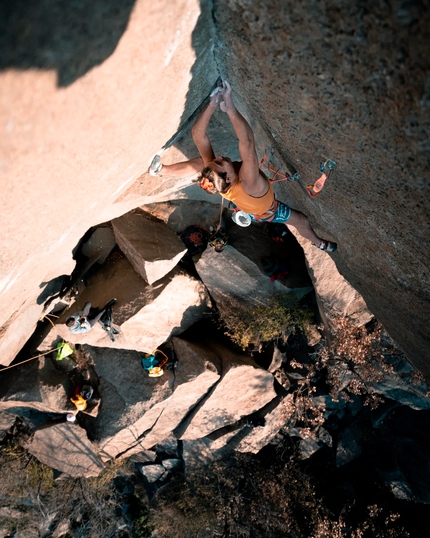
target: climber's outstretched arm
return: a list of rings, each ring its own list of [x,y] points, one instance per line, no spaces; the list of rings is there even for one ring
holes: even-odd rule
[[[210,120],[218,105],[221,88],[217,88],[212,94],[208,105],[198,116],[191,130],[193,140],[198,150],[203,161],[203,165],[206,166],[211,161],[215,159],[215,155],[211,143],[207,134],[207,131]]]
[[[231,86],[227,81],[223,81],[222,98],[220,105],[221,110],[227,113],[238,138],[239,146],[239,151],[242,162],[239,175],[241,181],[244,187],[252,187],[261,182],[261,177],[259,169],[259,164],[256,152],[254,135],[250,126],[243,116],[238,111],[233,103]]]

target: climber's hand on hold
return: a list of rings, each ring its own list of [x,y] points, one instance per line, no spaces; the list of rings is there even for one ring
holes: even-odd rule
[[[220,100],[222,89],[221,87],[216,87],[212,92],[210,95],[209,107],[216,109],[218,106]]]
[[[236,110],[232,97],[232,90],[230,85],[227,81],[223,81],[222,92],[222,100],[220,104],[220,107],[222,111],[226,113],[233,112]]]

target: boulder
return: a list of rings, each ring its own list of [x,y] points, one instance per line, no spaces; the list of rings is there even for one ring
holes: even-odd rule
[[[174,335],[179,334],[201,319],[208,308],[210,301],[207,291],[201,282],[185,274],[176,274],[156,299],[152,303],[148,304],[120,326],[127,341],[132,341],[135,349],[150,351],[154,349]]]
[[[138,275],[125,257],[116,253],[97,273],[88,278],[88,285],[79,296],[78,300],[60,316],[56,324],[37,348],[41,351],[53,350],[59,338],[74,344],[80,343],[105,348],[137,350],[149,352],[155,349],[173,334],[177,334],[185,330],[201,318],[208,308],[210,301],[207,291],[200,281],[177,269],[161,279],[156,286],[150,286]],[[100,324],[96,323],[89,332],[81,334],[72,334],[65,324],[66,317],[81,310],[86,302],[90,301],[93,306],[101,308],[114,296],[117,300],[113,308],[113,325],[120,331],[115,337],[115,342],[111,340]]]
[[[149,483],[153,483],[164,477],[162,476],[167,474],[167,470],[163,465],[157,464],[138,464],[138,468],[139,470]]]
[[[300,459],[304,460],[309,458],[324,446],[325,443],[321,440],[319,438],[315,431],[310,433],[303,429],[299,427],[294,426],[286,428],[286,431],[290,437],[294,438],[294,437],[298,438],[297,443],[298,454]]]
[[[398,468],[397,470],[390,472],[380,472],[381,478],[385,484],[390,490],[394,497],[400,500],[406,501],[410,501],[415,500],[409,484],[404,475]]]
[[[139,275],[151,285],[169,273],[177,264],[186,252],[186,248],[176,234],[163,222],[155,219],[141,210],[136,210],[112,221],[113,229],[117,243]]]
[[[196,269],[216,303],[230,302],[232,297],[236,298],[244,310],[250,306],[260,306],[266,304],[269,298],[276,294],[294,293],[291,289],[287,288],[279,281],[271,282],[270,278],[261,272],[257,265],[231,246],[227,245],[221,254],[217,253],[212,249],[206,249],[196,264]],[[298,288],[295,296],[300,297],[309,292],[311,288]]]
[[[336,466],[340,467],[350,462],[359,457],[362,452],[362,434],[356,426],[353,423],[339,434],[336,452]]]
[[[229,442],[229,446],[233,447],[240,452],[250,452],[256,454],[265,446],[271,442],[275,437],[281,428],[284,426],[288,419],[287,411],[282,398],[277,398],[271,406],[271,407],[275,407],[264,415],[264,425],[254,427],[247,432],[237,444],[234,439]],[[292,395],[286,395],[287,399],[292,398]]]
[[[98,476],[104,467],[98,453],[97,447],[93,443],[88,440],[86,432],[76,424],[63,423],[41,430],[37,430],[31,440],[27,447],[28,451],[44,464],[68,475],[75,478],[80,477],[89,477]]]
[[[276,345],[274,348],[272,359],[270,364],[268,368],[268,371],[273,374],[281,367],[284,361],[286,361],[287,356],[286,353],[282,353]]]
[[[178,363],[175,373],[174,392],[167,401],[155,425],[142,441],[141,445],[146,448],[150,448],[167,438],[180,424],[188,414],[208,393],[213,386],[220,378],[221,366],[219,358],[209,350],[175,337],[173,343]]]
[[[168,371],[160,378],[150,378],[141,365],[141,354],[135,351],[121,351],[85,346],[85,349],[90,355],[99,379],[98,389],[101,400],[100,410],[95,425],[96,430],[95,434],[100,446],[101,454],[104,459],[110,459],[127,451],[131,448],[136,448],[136,452],[141,452],[143,447],[139,446],[139,439],[145,430],[149,430],[157,419],[171,393],[172,374]]]
[[[222,448],[214,450],[211,441],[207,439],[200,439],[196,440],[183,440],[183,451],[182,455],[186,472],[187,474],[196,469],[201,469],[215,461],[223,459],[226,459],[234,453],[233,449],[232,449],[227,446],[223,446]]]
[[[136,463],[147,463],[151,462],[153,463],[157,457],[157,455],[155,452],[147,450],[142,450],[130,456],[129,461]]]
[[[14,424],[16,419],[16,416],[10,413],[9,413],[2,411],[0,413],[0,441],[3,439]]]
[[[63,412],[75,409],[69,399],[73,394],[73,385],[67,376],[55,368],[52,360],[46,356],[36,360],[25,363],[19,367],[13,368],[4,374],[3,382],[0,389],[0,409],[10,409],[13,414],[12,409],[20,407],[25,408],[31,407],[46,412]],[[18,409],[14,410],[19,414]]]
[[[155,445],[159,445],[170,438],[172,433],[219,379],[221,370],[221,361],[215,353],[175,337],[173,341],[178,361],[174,376],[171,370],[165,369],[164,375],[158,378],[150,378],[141,366],[141,356],[138,352],[123,351],[120,356],[118,351],[108,349],[88,348],[94,363],[94,367],[99,377],[100,383],[98,388],[102,403],[96,424],[97,435],[103,459],[107,460],[119,455],[128,456],[139,453]]]
[[[162,462],[163,467],[169,472],[175,472],[180,470],[182,466],[182,461],[179,459],[170,458],[168,459],[163,459]]]
[[[200,439],[213,432],[226,426],[233,424],[242,418],[260,409],[277,396],[273,386],[274,382],[272,374],[258,367],[252,359],[240,355],[236,355],[219,344],[213,343],[210,347],[223,358],[223,375],[211,394],[203,403],[191,420],[180,438],[190,440]]]
[[[334,261],[330,255],[312,245],[312,243],[299,235],[295,228],[289,226],[290,231],[294,234],[304,251],[309,274],[311,277],[320,305],[323,315],[327,317],[329,322],[334,316],[339,316],[346,317],[358,325],[363,325],[369,322],[373,317],[363,298],[353,286],[340,274]]]
[[[112,250],[116,245],[115,237],[112,229],[106,225],[102,227],[97,227],[86,242],[82,245],[81,252],[89,259],[89,263],[93,264],[97,261],[100,265],[104,264]]]
[[[425,381],[420,378],[419,374],[413,366],[401,355],[394,355],[385,359],[393,368],[392,373],[384,373],[383,379],[376,383],[368,383],[370,389],[385,397],[412,408],[418,410],[430,409],[429,387]]]

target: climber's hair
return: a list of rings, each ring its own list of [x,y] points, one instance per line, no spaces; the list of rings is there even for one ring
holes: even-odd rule
[[[227,190],[231,186],[226,182],[227,176],[227,172],[216,172],[210,167],[205,167],[200,174],[197,179],[199,186],[211,194],[218,194]]]
[[[67,327],[73,327],[75,325],[76,321],[74,317],[68,317],[65,323]]]

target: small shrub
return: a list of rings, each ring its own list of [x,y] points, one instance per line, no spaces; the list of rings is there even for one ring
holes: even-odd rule
[[[289,295],[273,295],[265,305],[251,307],[244,309],[237,299],[231,298],[229,302],[223,302],[219,308],[220,317],[225,326],[225,332],[233,342],[245,350],[251,348],[260,350],[263,344],[273,341],[279,341],[284,342],[297,327],[303,330],[311,322],[313,315],[308,308],[300,306],[298,300]]]
[[[336,401],[340,396],[346,400],[350,400],[349,394],[360,395],[364,397],[364,403],[373,408],[377,407],[381,401],[381,397],[373,391],[370,384],[382,381],[386,375],[393,373],[393,367],[385,360],[387,355],[393,351],[388,350],[383,340],[383,329],[379,322],[370,327],[353,325],[347,318],[336,317],[331,321],[334,337],[331,345],[321,346],[316,355],[316,369],[326,371],[328,385],[330,389],[330,394]]]
[[[403,538],[409,536],[399,524],[395,522],[396,516],[376,507],[360,521],[353,521],[349,507],[344,506],[339,515],[333,514],[324,503],[324,499],[318,496],[311,477],[299,462],[286,438],[277,448],[275,455],[273,448],[259,455],[237,454],[231,459],[212,463],[203,468],[196,468],[185,477],[179,478],[158,492],[155,502],[150,512],[150,520],[154,527],[157,538],[213,538],[218,536],[228,538],[278,538],[282,537],[315,538],[352,538],[377,537]],[[365,534],[370,528],[373,534]]]

